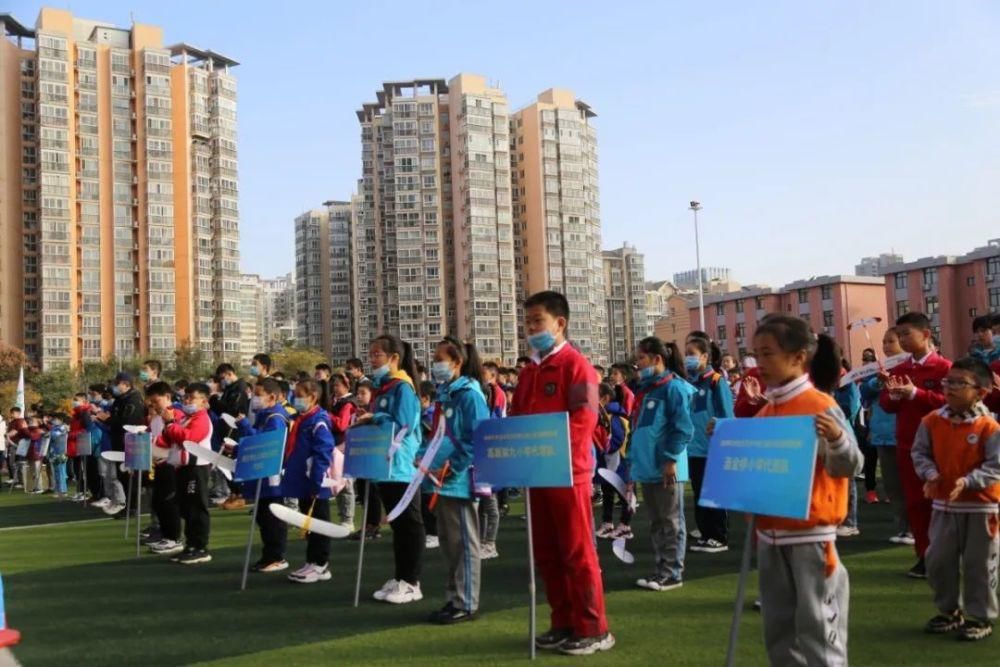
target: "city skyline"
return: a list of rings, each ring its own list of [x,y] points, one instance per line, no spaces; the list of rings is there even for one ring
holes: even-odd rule
[[[423,73],[479,72],[500,83],[515,109],[552,85],[570,88],[600,111],[602,212],[606,248],[632,242],[647,256],[651,279],[664,279],[693,265],[693,236],[686,204],[693,197],[702,202],[702,262],[727,267],[744,282],[782,284],[799,275],[849,273],[858,257],[894,250],[908,257],[962,253],[966,238],[986,238],[1000,195],[992,186],[1000,144],[1000,86],[987,64],[1000,58],[1000,45],[988,38],[1000,23],[1000,11],[984,2],[944,6],[891,3],[869,6],[730,5],[727,12],[639,4],[632,13],[596,6],[577,14],[513,1],[496,17],[480,6],[436,13],[403,5],[340,7],[303,5],[310,16],[294,40],[285,40],[281,59],[258,47],[272,38],[272,29],[219,6],[86,1],[74,3],[74,13],[127,25],[131,10],[136,21],[162,26],[168,39],[209,45],[240,60],[241,209],[243,271],[277,276],[292,270],[294,235],[288,213],[352,191],[360,147],[353,106],[369,92],[370,82]],[[398,45],[404,30],[439,28],[452,36],[441,45],[409,50]],[[491,24],[497,34],[519,34],[519,49],[479,49],[483,31],[460,28]],[[349,29],[390,16],[379,48],[355,59],[366,31]],[[778,231],[787,239],[781,262],[760,262],[768,241]],[[657,116],[654,132],[634,132],[636,105]],[[9,10],[23,22],[32,24],[40,4],[16,1]],[[563,57],[580,40],[608,46]],[[900,233],[888,227],[904,222],[921,233]],[[816,245],[817,229],[837,229]],[[888,24],[897,29],[892,43],[883,39]],[[954,233],[944,236],[929,233],[944,224]],[[322,36],[332,28],[339,31],[336,41]]]

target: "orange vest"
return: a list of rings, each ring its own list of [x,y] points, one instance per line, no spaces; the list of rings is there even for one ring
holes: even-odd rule
[[[808,542],[834,540],[836,527],[846,518],[850,483],[849,478],[833,478],[826,472],[823,461],[817,456],[808,519],[804,520],[758,515],[756,524],[759,531],[794,531],[803,533],[801,541],[793,538],[787,542]],[[757,413],[756,418],[786,416],[818,415],[838,406],[833,397],[810,386],[800,394],[782,403],[770,402]],[[815,538],[808,539],[811,532]]]
[[[971,421],[956,423],[936,410],[924,417],[922,421],[930,437],[932,458],[940,476],[933,499],[935,508],[961,512],[962,506],[990,504],[995,506],[1000,500],[1000,483],[978,490],[965,489],[954,502],[948,500],[956,481],[982,465],[985,458],[985,442],[1000,430],[1000,425],[990,416],[980,416]]]

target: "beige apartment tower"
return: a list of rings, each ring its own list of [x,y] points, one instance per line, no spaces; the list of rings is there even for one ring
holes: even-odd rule
[[[644,258],[635,247],[625,244],[621,248],[603,251],[603,274],[606,297],[606,305],[609,361],[613,363],[626,362],[633,357],[636,343],[653,333],[647,318],[646,303]]]
[[[101,360],[109,357],[158,356],[166,358],[181,342],[190,341],[217,358],[236,359],[240,352],[240,321],[236,139],[236,86],[228,70],[238,63],[220,55],[181,44],[165,47],[160,28],[136,24],[128,28],[77,18],[64,10],[42,9],[34,31],[1,14],[4,35],[0,43],[0,153],[0,336],[44,367]]]

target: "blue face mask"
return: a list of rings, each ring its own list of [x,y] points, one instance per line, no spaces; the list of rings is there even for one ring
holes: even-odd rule
[[[373,369],[372,374],[372,380],[380,380],[389,374],[390,368],[388,364],[383,365],[383,366]]]
[[[258,377],[259,376],[261,372],[261,368],[260,367],[256,365],[252,365],[250,368],[250,375],[254,377]]]
[[[306,398],[296,396],[293,401],[293,406],[297,412],[303,413],[308,411],[309,405]]]
[[[694,355],[689,355],[685,357],[685,369],[689,374],[697,372],[700,368],[701,362],[700,356]]]
[[[656,374],[656,370],[655,366],[651,365],[644,368],[639,369],[639,378],[642,380],[647,380],[653,378]]]
[[[433,381],[438,384],[443,384],[448,382],[452,379],[453,373],[452,366],[447,362],[434,362],[432,365],[431,374]]]
[[[184,404],[181,409],[185,414],[190,416],[198,412],[198,406],[191,404]]]
[[[121,396],[123,392],[122,391],[118,385],[114,385],[111,389],[112,394],[117,397],[117,396]]]
[[[538,333],[528,336],[527,341],[530,346],[539,353],[544,354],[556,346],[556,337],[550,332],[545,330]]]
[[[219,383],[222,388],[224,388],[228,387],[231,383],[228,379],[224,378],[221,378]]]

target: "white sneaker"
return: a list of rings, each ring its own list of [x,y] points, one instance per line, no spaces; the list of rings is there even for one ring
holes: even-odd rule
[[[901,545],[914,545],[915,541],[911,533],[900,533],[889,538],[889,541],[894,544]]]
[[[499,557],[498,551],[495,544],[482,544],[480,550],[480,560],[486,560],[495,559]]]
[[[178,553],[184,550],[184,544],[176,540],[163,539],[149,546],[151,552],[158,555],[170,555]]]
[[[611,523],[604,522],[599,527],[596,532],[596,537],[602,539],[609,539],[614,531],[614,525]]]
[[[101,509],[105,508],[111,505],[111,499],[104,497],[90,503],[90,506]]]
[[[702,538],[702,533],[697,529],[693,529],[688,532],[688,536],[694,540],[698,540]]]
[[[288,579],[292,582],[309,584],[324,581],[330,580],[332,576],[327,565],[321,566],[307,563],[304,567],[291,574],[288,575]]]
[[[427,535],[425,539],[425,549],[434,549],[439,548],[440,544],[438,536]]]
[[[348,529],[349,531],[354,532],[355,528],[353,521],[342,521],[339,525],[344,528]]]
[[[385,601],[394,604],[404,604],[421,600],[423,597],[419,584],[414,585],[404,581],[399,581],[396,588],[385,596]]]
[[[103,512],[107,515],[114,516],[126,509],[126,505],[122,504],[111,504],[103,508]]]
[[[390,591],[394,591],[399,584],[398,580],[390,579],[378,590],[373,595],[373,599],[381,601],[385,601],[387,595]]]
[[[852,537],[860,535],[860,530],[856,527],[845,526],[841,526],[837,528],[836,533],[838,537]]]

